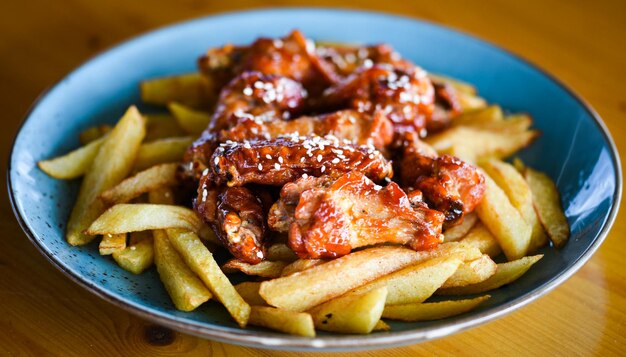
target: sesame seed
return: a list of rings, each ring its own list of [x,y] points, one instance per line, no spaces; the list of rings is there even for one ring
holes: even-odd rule
[[[322,165],[321,170],[322,173],[325,172],[326,168],[324,165]]]
[[[276,170],[280,170],[281,166],[280,164],[276,163],[275,162],[274,167]]]
[[[218,165],[219,163],[219,157],[215,157],[214,162],[215,165]]]
[[[251,96],[253,93],[253,92],[252,88],[248,87],[246,87],[245,89],[244,87],[243,94],[247,96]]]
[[[209,172],[209,169],[207,168],[205,168],[202,173],[202,176],[206,176]]]
[[[283,159],[280,155],[278,158],[278,162],[281,164],[285,161]]]
[[[320,162],[321,162],[323,158],[321,154],[318,154],[317,157],[317,161]]]
[[[301,163],[304,163],[305,161],[305,157],[303,156],[300,160]]]
[[[259,163],[258,166],[257,165],[259,171],[262,171],[263,169],[263,167],[261,163]]]
[[[269,160],[273,159],[272,158],[271,155],[267,154],[266,155],[265,157]]]
[[[338,158],[334,158],[331,162],[334,164],[338,164],[340,161],[340,159]]]
[[[306,179],[307,177],[308,179],[308,174],[304,173],[302,176],[302,178]]]

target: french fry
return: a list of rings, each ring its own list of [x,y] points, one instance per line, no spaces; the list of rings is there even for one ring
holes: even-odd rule
[[[463,263],[459,267],[441,286],[443,288],[463,286],[479,283],[485,281],[495,273],[497,269],[497,264],[486,254],[477,259]]]
[[[387,294],[387,288],[383,286],[361,293],[349,293],[319,305],[308,311],[311,314],[315,327],[320,330],[345,333],[366,334],[371,332],[379,321],[383,311]]]
[[[472,310],[480,304],[490,298],[488,294],[477,298],[461,300],[416,304],[392,305],[385,306],[383,313],[384,318],[406,321],[424,321],[437,320],[459,315]]]
[[[267,304],[259,294],[260,282],[243,282],[234,286],[239,294],[249,305],[254,306],[267,306]]]
[[[293,335],[297,335],[307,337],[315,337],[315,328],[310,314],[279,309],[271,307],[261,306],[252,306],[250,311],[249,322],[252,325],[264,327]]]
[[[493,258],[503,253],[497,240],[490,231],[486,228],[482,222],[478,222],[468,233],[460,242],[473,246],[477,248],[484,254],[486,254]]]
[[[295,261],[284,267],[281,273],[281,276],[286,276],[294,274],[294,273],[306,270],[320,264],[327,262],[326,260],[318,259],[299,259]]]
[[[88,128],[82,131],[79,135],[79,140],[82,145],[86,145],[100,138],[111,131],[112,127],[109,125],[103,124],[105,125],[100,125]]]
[[[191,311],[210,299],[212,295],[204,284],[184,262],[181,256],[176,251],[169,241],[167,234],[162,230],[156,230],[153,232],[154,238],[154,261],[161,280],[165,288],[177,309],[183,311]]]
[[[405,247],[382,246],[361,250],[295,274],[263,282],[261,285],[260,294],[270,305],[294,311],[305,311],[324,302],[341,295],[378,278],[408,266],[415,264],[440,256],[458,253],[464,255],[463,259],[474,259],[480,256],[478,249],[458,243],[444,243],[435,249],[427,251],[414,251]]]
[[[466,94],[476,95],[477,92],[475,87],[471,84],[461,81],[457,79],[437,74],[429,73],[428,76],[434,81],[443,83],[451,85],[455,89],[459,92],[468,93]]]
[[[106,138],[99,150],[84,178],[74,207],[71,212],[67,227],[66,237],[69,244],[74,245],[83,245],[88,243],[95,237],[82,233],[105,209],[104,204],[96,198],[100,193],[122,181],[130,172],[141,142],[145,134],[145,121],[135,107],[131,106]]]
[[[385,322],[383,320],[379,320],[374,327],[372,331],[389,331],[391,330],[391,326],[390,326]]]
[[[454,126],[475,126],[479,127],[484,124],[487,123],[499,122],[504,120],[504,116],[501,107],[496,105],[492,105],[481,109],[464,113],[460,115],[453,119],[451,124]]]
[[[181,228],[207,235],[211,234],[208,228],[197,215],[194,211],[185,207],[179,206],[156,204],[118,204],[105,211],[101,216],[96,219],[86,231],[87,235],[110,234],[118,234],[137,231],[172,228]]]
[[[134,171],[139,171],[158,164],[177,162],[181,161],[184,154],[188,147],[193,143],[193,139],[190,137],[184,136],[186,137],[175,137],[156,140],[142,145],[139,149],[134,166]]]
[[[174,205],[174,194],[171,188],[167,187],[162,187],[157,189],[153,190],[148,193],[148,199],[149,203],[157,204]]]
[[[530,269],[531,266],[541,259],[544,255],[536,255],[534,256],[529,256],[505,263],[498,264],[497,266],[496,273],[486,280],[476,284],[463,286],[459,287],[443,288],[436,292],[439,295],[458,295],[477,294],[492,290],[515,281]]]
[[[274,261],[279,261],[292,262],[298,259],[294,252],[286,244],[282,243],[274,243],[268,248],[267,253],[267,260]]]
[[[400,304],[422,302],[428,298],[448,280],[455,272],[459,267],[463,261],[459,256],[452,255],[443,257],[435,258],[420,264],[414,265],[381,277],[352,291],[355,294],[360,294],[381,287],[387,287],[387,295],[386,304]]]
[[[461,224],[452,227],[444,231],[444,241],[447,242],[453,241],[457,241],[464,237],[472,228],[478,219],[475,213],[472,212],[464,216],[463,221]]]
[[[209,83],[200,73],[190,73],[181,75],[175,76],[157,78],[143,81],[140,84],[141,100],[146,103],[164,106],[173,101],[181,103],[195,108],[200,107],[206,102],[210,92]]]
[[[556,186],[552,179],[543,173],[538,172],[530,168],[525,168],[524,175],[529,185],[532,193],[534,207],[540,220],[548,235],[556,248],[562,247],[568,240],[570,233],[569,225],[562,208],[558,191]]]
[[[165,138],[183,136],[187,135],[187,132],[181,128],[177,121],[173,116],[166,114],[144,114],[146,121],[146,135],[144,140],[147,142]]]
[[[515,207],[513,206],[504,192],[486,173],[485,175],[486,191],[481,202],[476,208],[476,212],[478,216],[484,224],[495,237],[506,256],[510,260],[518,259],[526,255],[529,246],[532,229],[530,225],[525,221]]]
[[[241,272],[248,275],[258,276],[268,278],[275,278],[280,277],[283,269],[288,263],[281,261],[273,261],[265,260],[257,264],[250,264],[237,259],[231,259],[222,266],[222,271],[229,273]]]
[[[86,145],[72,151],[67,154],[48,160],[43,160],[38,162],[38,167],[47,174],[57,179],[62,179],[67,180],[77,178],[83,175],[89,170],[105,139],[104,137],[93,141]]]
[[[484,108],[487,106],[487,102],[482,98],[478,96],[471,94],[463,92],[457,92],[457,97],[462,111],[465,112],[471,111]]]
[[[118,250],[123,250],[126,246],[127,234],[105,234],[99,244],[99,255],[109,255]]]
[[[128,271],[134,274],[139,274],[149,268],[153,263],[154,256],[153,241],[152,235],[148,232],[144,234],[131,235],[129,246],[122,250],[118,250],[112,253],[112,256],[119,266]]]
[[[531,227],[532,231],[529,246],[529,251],[533,251],[547,244],[547,237],[540,223],[534,208],[532,194],[529,186],[523,176],[510,164],[495,159],[491,159],[481,164],[481,166],[501,189],[505,192],[511,203],[520,213],[524,219]]]
[[[177,168],[177,164],[163,164],[157,165],[140,172],[131,177],[127,178],[115,186],[101,193],[99,197],[108,205],[128,202],[142,194],[164,187],[177,185],[178,181],[176,174]]]
[[[180,229],[167,229],[166,231],[171,243],[192,271],[194,271],[209,289],[214,296],[223,304],[240,327],[245,327],[248,321],[250,314],[250,307],[239,294],[221,270],[210,251],[204,246],[198,236],[192,232],[185,231]]]
[[[172,102],[168,104],[168,108],[176,120],[179,126],[186,132],[196,136],[201,134],[208,126],[212,116],[208,112],[197,111],[190,108],[179,103]]]

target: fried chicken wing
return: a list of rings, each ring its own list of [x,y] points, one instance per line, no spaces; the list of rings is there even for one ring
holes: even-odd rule
[[[430,133],[440,131],[449,126],[453,118],[457,116],[463,111],[456,91],[453,86],[447,83],[439,82],[433,80],[432,82],[435,90],[435,107],[433,112],[427,123],[427,131]]]
[[[327,72],[333,73],[336,78],[346,77],[354,73],[359,69],[363,67],[367,68],[377,64],[389,64],[399,68],[414,66],[404,59],[389,45],[385,44],[376,44],[378,45],[364,46],[336,45],[324,45],[316,47],[317,56],[321,61]]]
[[[238,142],[227,141],[219,146],[212,155],[210,170],[216,184],[226,184],[230,186],[239,186],[251,183],[280,186],[306,175],[316,176],[327,175],[335,176],[352,171],[359,171],[377,181],[392,176],[393,172],[390,162],[385,159],[381,153],[372,146],[358,146],[348,141],[342,142],[333,136],[319,137],[301,137],[293,135],[275,139]]]
[[[387,64],[378,64],[368,68],[362,68],[335,86],[328,89],[325,93],[323,100],[331,106],[346,107],[367,113],[373,113],[380,110],[393,122],[395,132],[400,134],[407,131],[414,131],[420,133],[425,129],[427,121],[434,109],[434,89],[425,71],[415,66],[403,68],[394,67]]]
[[[276,222],[281,219],[291,222],[289,228],[289,245],[300,258],[334,258],[347,254],[354,248],[381,243],[405,244],[416,250],[429,249],[434,247],[442,241],[442,225],[444,218],[442,213],[429,209],[424,205],[412,206],[407,196],[398,185],[392,182],[385,187],[377,185],[361,173],[354,171],[329,182],[328,178],[310,179],[302,179],[284,188],[279,201],[272,207],[269,217],[270,222]],[[280,205],[289,208],[281,212]],[[276,224],[269,223],[273,228],[277,228]],[[289,218],[282,218],[283,213]]]

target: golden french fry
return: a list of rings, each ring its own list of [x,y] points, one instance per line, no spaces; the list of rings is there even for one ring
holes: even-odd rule
[[[195,272],[218,300],[223,304],[240,327],[246,327],[250,313],[250,307],[239,294],[221,270],[210,251],[204,246],[199,238],[195,233],[186,231],[179,229],[167,229],[166,231],[171,243],[182,257],[191,270]]]
[[[460,242],[473,246],[477,248],[484,254],[486,254],[493,258],[503,253],[497,240],[490,231],[486,228],[482,222],[478,222],[468,233]]]
[[[121,234],[107,234],[103,236],[99,244],[99,255],[109,255],[118,250],[122,250],[126,247],[127,233]]]
[[[293,335],[297,335],[307,337],[315,337],[315,328],[310,314],[301,312],[296,312],[265,306],[252,306],[250,311],[249,324],[264,327]]]
[[[189,134],[195,135],[196,136],[202,133],[208,126],[212,116],[208,112],[197,111],[176,102],[172,102],[168,104],[168,108],[182,129]]]
[[[531,226],[524,220],[516,208],[513,206],[504,192],[487,174],[485,174],[486,192],[481,202],[476,208],[476,212],[478,216],[484,224],[495,237],[503,251],[509,260],[513,260],[518,259],[526,255],[529,246],[532,230]]]
[[[230,273],[241,272],[248,275],[258,276],[268,278],[275,278],[280,277],[283,269],[288,263],[281,261],[273,261],[265,260],[257,264],[250,264],[240,260],[235,259],[231,259],[222,266],[222,270],[226,273]]]
[[[442,319],[462,314],[473,309],[491,297],[488,295],[483,296],[471,299],[417,304],[393,305],[385,306],[383,317],[397,320],[408,321],[425,321]]]
[[[243,282],[234,286],[238,293],[249,305],[254,306],[267,306],[267,304],[260,295],[259,292],[261,282]]]
[[[167,234],[162,230],[157,230],[153,232],[154,238],[154,261],[161,280],[165,288],[177,309],[183,311],[192,311],[203,303],[210,299],[212,295],[203,283],[185,263],[180,255],[176,251],[169,241]]]
[[[193,143],[193,139],[190,137],[174,137],[172,138],[168,138],[156,140],[148,143],[144,143],[139,149],[134,166],[135,171],[139,171],[158,164],[177,162],[181,161],[184,154],[188,147]]]
[[[453,241],[457,241],[464,237],[472,228],[476,222],[477,222],[478,218],[474,212],[465,215],[461,224],[452,227],[444,231],[444,241],[447,242]]]
[[[268,248],[267,253],[267,260],[275,261],[279,261],[292,262],[298,259],[294,252],[286,244],[282,243],[274,243]]]
[[[390,326],[385,322],[383,320],[379,320],[374,327],[372,331],[389,331],[391,330],[391,326]]]
[[[481,164],[481,166],[501,189],[505,192],[511,203],[520,213],[524,219],[531,227],[532,231],[529,246],[529,251],[533,251],[547,244],[547,237],[540,223],[534,208],[532,194],[529,186],[523,176],[511,165],[496,159],[491,159]]]
[[[414,265],[381,277],[356,289],[353,293],[357,294],[381,287],[387,286],[387,292],[386,304],[400,304],[422,302],[428,298],[448,280],[455,272],[464,261],[457,255],[443,257],[435,258],[420,264]]]
[[[164,187],[177,185],[178,181],[176,174],[178,164],[163,164],[157,165],[140,172],[131,177],[127,178],[115,186],[101,193],[99,197],[108,205],[128,202],[142,194]]]
[[[542,255],[537,255],[533,256],[529,256],[516,260],[505,263],[498,264],[496,271],[491,277],[484,281],[476,284],[458,287],[444,288],[440,289],[436,294],[443,295],[459,295],[476,294],[492,290],[513,282],[524,274],[534,264],[544,256]]]
[[[185,104],[195,108],[204,106],[209,97],[210,90],[208,81],[199,73],[190,73],[188,74],[158,78],[142,81],[140,85],[141,99],[146,103],[164,106],[173,101]]]
[[[84,146],[72,151],[67,154],[48,160],[38,161],[38,167],[47,174],[57,179],[73,179],[82,176],[89,170],[105,139],[105,136]]]
[[[67,227],[66,237],[69,244],[74,245],[83,245],[88,243],[95,237],[82,233],[105,210],[105,206],[97,197],[100,193],[122,181],[130,172],[141,142],[145,134],[145,121],[135,107],[131,106],[106,138],[99,150],[84,178],[74,207],[71,212]]]
[[[481,109],[486,107],[487,103],[484,99],[478,96],[460,91],[461,92],[457,92],[457,97],[461,107],[462,112],[466,112]]]
[[[153,241],[152,235],[148,233],[134,236],[131,234],[130,245],[124,249],[113,252],[112,256],[119,266],[128,271],[135,274],[139,274],[149,268],[153,263],[154,256]],[[137,239],[138,236],[141,239]]]
[[[138,231],[172,228],[181,228],[204,234],[210,235],[208,228],[197,215],[194,211],[185,207],[159,204],[118,204],[105,211],[101,216],[96,219],[86,231],[88,235],[107,234],[117,234]]]
[[[295,261],[284,267],[281,273],[281,276],[286,276],[291,275],[298,272],[306,270],[320,264],[327,262],[326,260],[320,259],[299,259]]]
[[[559,193],[555,184],[552,179],[543,173],[538,172],[530,168],[526,168],[524,175],[531,189],[533,200],[533,204],[540,221],[548,234],[555,247],[562,247],[568,240],[570,233],[569,225],[562,208]]]
[[[443,288],[463,286],[479,283],[486,280],[494,274],[495,274],[497,267],[496,263],[486,254],[477,259],[463,263],[459,267],[441,286]]]
[[[88,128],[82,131],[79,135],[79,140],[82,145],[86,145],[100,138],[111,131],[112,127],[106,124],[104,125],[100,125]]]
[[[180,127],[177,121],[173,116],[166,114],[144,114],[146,121],[146,135],[144,140],[147,142],[165,138],[183,136],[187,135],[187,132]]]
[[[379,321],[384,308],[387,294],[387,288],[382,286],[363,293],[349,293],[319,305],[308,311],[311,314],[315,327],[320,330],[345,333],[353,333],[366,334],[371,332]]]
[[[440,256],[457,253],[465,255],[463,259],[474,259],[480,256],[478,249],[458,243],[443,243],[435,249],[427,251],[414,251],[405,247],[382,246],[361,250],[295,274],[263,282],[261,285],[260,294],[270,305],[294,311],[304,311],[331,299],[341,295],[378,278],[408,266],[415,264]]]
[[[149,203],[160,204],[170,205],[174,205],[174,194],[171,188],[167,187],[162,187],[157,189],[153,190],[148,193],[148,199]]]
[[[453,119],[451,124],[454,126],[475,126],[479,127],[485,123],[499,122],[504,120],[504,116],[501,107],[497,105],[492,105],[490,106],[476,110],[467,112],[460,115]]]
[[[433,81],[448,84],[450,85],[459,92],[468,93],[466,94],[476,95],[477,92],[475,87],[471,84],[462,81],[457,79],[437,74],[429,73],[428,75]]]

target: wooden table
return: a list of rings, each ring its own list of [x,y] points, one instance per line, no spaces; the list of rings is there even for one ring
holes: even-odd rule
[[[573,3],[565,0],[535,1],[484,0],[479,2],[449,1],[444,4],[433,1],[344,1],[341,5],[408,15],[436,22],[472,33],[522,55],[563,80],[590,102],[605,120],[621,152],[626,153],[626,95],[624,91],[626,80],[624,40],[626,36],[626,2],[615,0]],[[208,341],[155,326],[103,301],[67,279],[38,253],[17,225],[4,190],[0,192],[0,354],[42,355],[47,354],[70,355],[142,355],[184,352],[202,355],[296,355],[288,352],[258,350]],[[2,158],[6,161],[13,136],[23,116],[38,94],[95,53],[138,34],[169,23],[218,12],[281,5],[286,1],[203,1],[197,0],[165,1],[79,0],[58,2],[34,0],[5,2],[0,5],[0,97],[3,121],[8,126],[0,132]],[[624,266],[626,224],[622,213],[602,247],[580,271],[553,292],[524,308],[498,320],[456,335],[423,344],[363,354],[397,355],[420,354],[506,355],[513,354],[535,355],[626,354],[626,270]],[[338,1],[319,1],[330,6]]]

